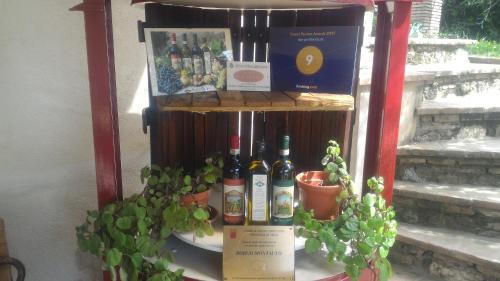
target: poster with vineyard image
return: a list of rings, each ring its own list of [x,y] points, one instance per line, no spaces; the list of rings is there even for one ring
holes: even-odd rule
[[[233,60],[230,33],[230,29],[208,29],[202,28],[198,29],[176,28],[145,28],[145,35],[150,77],[153,96],[158,96],[222,90],[226,88],[227,70],[227,62]]]

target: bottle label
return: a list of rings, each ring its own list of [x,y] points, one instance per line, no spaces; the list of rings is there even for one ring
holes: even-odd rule
[[[253,221],[266,221],[266,211],[268,202],[267,195],[267,175],[260,175],[256,174],[252,176],[252,208],[251,213],[252,211],[252,217],[251,217]]]
[[[193,67],[192,63],[192,59],[188,57],[186,58],[182,58],[182,61],[183,69],[188,71],[188,72],[192,73]]]
[[[211,74],[211,68],[212,70],[211,61],[211,56],[210,52],[204,52],[204,56],[205,70],[205,74]]]
[[[273,184],[272,209],[272,216],[279,218],[289,218],[293,217],[294,191],[294,184],[293,180],[285,180],[283,181],[274,181]]]
[[[194,69],[194,73],[202,75],[203,73],[203,60],[201,58],[197,57],[196,57],[194,58],[193,59]]]
[[[235,149],[231,148],[230,150],[230,154],[233,155],[239,155],[240,153],[240,149]]]
[[[176,56],[171,56],[171,62],[172,68],[176,71],[180,71],[182,67],[182,61],[180,57]]]
[[[244,198],[245,192],[244,183],[245,185],[244,179],[224,179],[223,185],[224,195],[223,201],[224,205],[224,216],[244,216],[244,210],[245,212],[244,203]]]
[[[285,156],[289,155],[289,149],[281,149],[279,152],[280,155]]]

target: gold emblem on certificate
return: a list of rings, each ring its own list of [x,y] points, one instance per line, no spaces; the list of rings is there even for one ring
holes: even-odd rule
[[[294,230],[293,226],[225,226],[224,231],[223,270],[224,280],[294,280]]]

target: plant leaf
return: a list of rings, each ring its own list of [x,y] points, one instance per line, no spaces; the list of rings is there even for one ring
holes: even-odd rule
[[[197,208],[193,213],[194,218],[201,221],[202,220],[207,220],[209,216],[208,212],[201,208]]]
[[[115,248],[111,248],[106,254],[106,262],[108,266],[113,267],[114,267],[120,264],[122,257],[122,252],[119,250]]]
[[[320,249],[321,245],[321,241],[315,238],[308,238],[305,243],[305,249],[307,253],[312,253],[316,252]]]
[[[130,229],[132,224],[132,220],[128,217],[121,217],[116,220],[116,226],[121,229],[125,230]]]

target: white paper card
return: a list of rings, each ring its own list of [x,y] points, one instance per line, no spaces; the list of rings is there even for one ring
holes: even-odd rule
[[[265,62],[242,62],[232,61],[228,62],[227,69],[227,90],[246,91],[270,91],[270,64]]]

